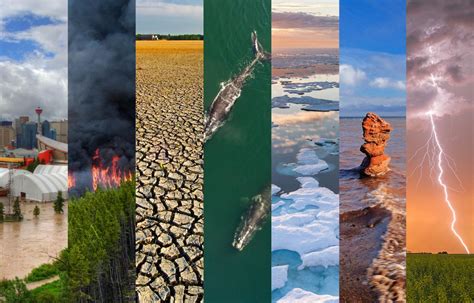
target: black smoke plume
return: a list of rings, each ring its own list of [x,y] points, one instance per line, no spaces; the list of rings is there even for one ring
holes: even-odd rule
[[[75,177],[75,185],[70,191],[71,196],[78,195],[91,188],[92,181],[90,172],[94,154],[99,148],[102,165],[106,167],[114,155],[121,157],[118,163],[122,169],[130,172],[134,172],[135,162],[135,0],[130,0],[69,0],[69,69],[68,73],[69,115],[69,173]]]

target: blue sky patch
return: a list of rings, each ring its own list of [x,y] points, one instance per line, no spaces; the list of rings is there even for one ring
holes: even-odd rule
[[[4,28],[6,32],[12,33],[17,32],[26,31],[34,27],[47,25],[58,24],[59,22],[49,17],[34,15],[36,14],[27,13],[29,14],[18,15],[13,17],[9,17],[4,20],[5,24]]]
[[[340,101],[340,116],[363,116],[369,110],[385,116],[405,116],[406,107],[406,0],[362,0],[358,1],[340,0],[340,62],[341,68]]]

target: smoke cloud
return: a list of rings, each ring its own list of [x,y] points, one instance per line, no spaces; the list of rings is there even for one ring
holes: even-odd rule
[[[69,170],[76,178],[76,188],[72,191],[82,191],[91,186],[90,170],[95,152],[99,148],[103,166],[109,165],[114,155],[121,157],[118,164],[123,170],[134,171],[135,160],[135,0],[106,0],[102,1],[82,0],[70,0],[69,5],[69,117]]]

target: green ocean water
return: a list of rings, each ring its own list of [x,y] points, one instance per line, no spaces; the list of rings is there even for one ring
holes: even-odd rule
[[[204,166],[205,252],[205,302],[210,303],[233,302],[252,303],[271,302],[271,224],[269,215],[267,222],[243,251],[239,252],[232,247],[233,238],[242,216],[248,208],[249,203],[246,199],[259,193],[263,187],[271,182],[271,65],[269,61],[257,65],[251,78],[247,80],[228,120],[205,145]],[[205,40],[204,53],[205,57],[204,68],[205,81],[204,86],[205,106],[207,110],[220,89],[221,84],[240,72],[254,57],[251,40],[251,32],[256,30],[260,42],[265,50],[270,51],[271,43],[271,0],[236,0],[232,1],[204,0],[204,32]]]

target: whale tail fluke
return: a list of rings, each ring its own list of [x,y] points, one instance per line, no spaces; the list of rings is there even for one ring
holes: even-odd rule
[[[271,60],[271,54],[263,49],[262,45],[259,43],[256,30],[255,32],[254,30],[251,35],[253,47],[254,52],[259,59],[264,61],[267,60]]]

